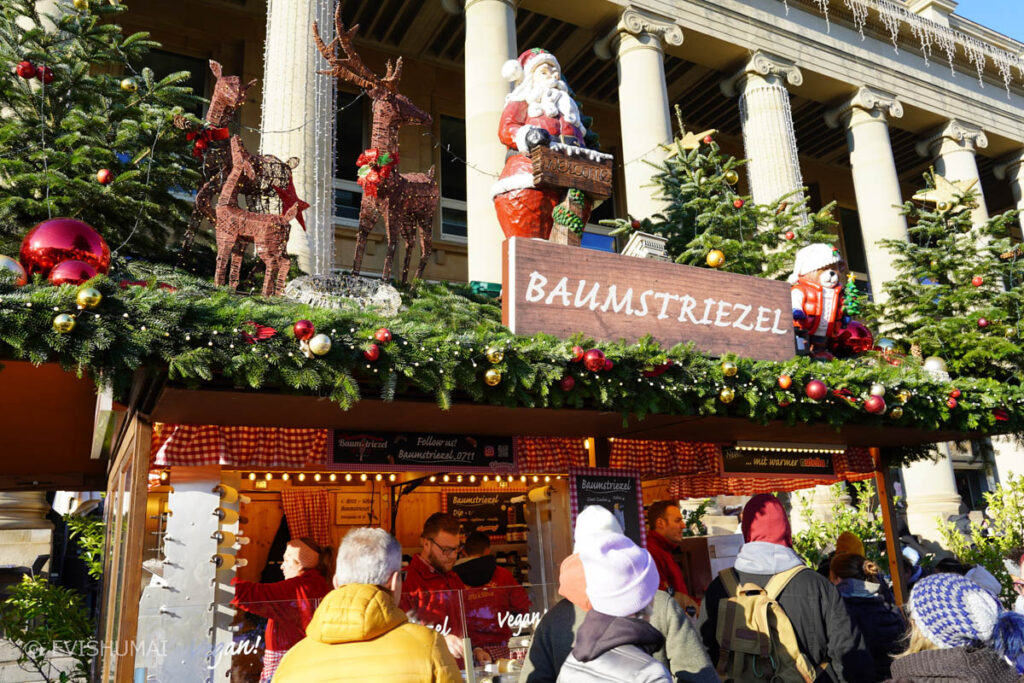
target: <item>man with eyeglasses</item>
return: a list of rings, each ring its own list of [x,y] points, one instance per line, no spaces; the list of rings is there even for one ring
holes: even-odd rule
[[[461,549],[459,533],[460,527],[458,520],[446,513],[434,513],[426,519],[421,535],[421,552],[413,557],[406,570],[400,608],[408,613],[410,618],[441,633],[453,656],[460,661],[465,659],[465,650],[463,645],[464,621],[461,596],[465,586],[453,569]],[[474,648],[473,653],[478,662],[490,662],[490,657],[484,649]]]

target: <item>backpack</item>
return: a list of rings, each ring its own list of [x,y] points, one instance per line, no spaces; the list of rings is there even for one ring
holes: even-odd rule
[[[829,662],[816,666],[800,651],[793,626],[777,599],[794,576],[808,567],[801,565],[772,577],[764,588],[753,583],[739,584],[738,574],[731,568],[720,571],[720,575],[727,597],[720,600],[717,621],[717,639],[720,649],[717,671],[724,682],[743,683],[813,683],[819,674],[827,668]]]

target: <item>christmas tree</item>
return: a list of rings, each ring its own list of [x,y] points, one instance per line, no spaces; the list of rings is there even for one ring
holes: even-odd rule
[[[924,357],[936,356],[945,360],[951,376],[987,377],[1003,381],[1018,378],[1024,362],[1020,334],[1024,329],[1020,316],[1024,313],[1024,261],[1018,248],[1012,244],[1009,228],[1018,218],[1018,211],[1010,211],[975,225],[970,209],[975,205],[976,191],[964,183],[952,183],[933,173],[924,175],[929,188],[914,196],[920,202],[906,202],[903,212],[909,222],[910,241],[886,240],[881,244],[892,253],[899,276],[882,285],[887,298],[884,304],[872,304],[869,313],[887,334]]]
[[[699,267],[712,266],[724,271],[775,278],[785,277],[791,272],[796,251],[810,243],[833,243],[831,204],[816,213],[810,213],[801,192],[778,199],[770,205],[755,205],[748,196],[741,196],[736,188],[745,161],[723,154],[711,131],[699,134],[686,132],[678,107],[676,111],[681,133],[668,148],[668,155],[653,178],[659,194],[669,204],[663,212],[641,221],[631,219],[604,221],[616,228],[612,233],[621,235],[640,230],[667,238],[666,251],[676,262]]]
[[[61,2],[55,16],[38,14],[34,0],[6,0],[0,4],[0,62],[6,71],[0,79],[0,253],[16,255],[21,238],[35,224],[50,217],[67,216],[82,220],[96,228],[115,251],[124,244],[128,254],[168,260],[192,210],[186,194],[198,183],[198,160],[191,156],[191,147],[171,124],[174,116],[196,101],[190,90],[179,85],[189,74],[180,72],[156,81],[151,70],[134,68],[155,44],[144,32],[125,37],[112,19],[126,8],[117,3]]]

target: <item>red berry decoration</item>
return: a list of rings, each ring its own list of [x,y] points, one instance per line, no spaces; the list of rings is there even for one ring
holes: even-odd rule
[[[584,349],[580,346],[577,345],[572,348],[573,357],[572,360],[574,362],[581,362],[584,358],[585,353]]]
[[[107,185],[111,183],[113,179],[113,173],[108,169],[101,169],[96,173],[96,178],[99,183],[103,185]]]
[[[983,277],[979,276],[974,276],[971,281],[973,286],[976,287],[980,287],[984,282],[984,281]]]
[[[792,231],[787,231],[784,235],[784,237],[787,241],[792,240],[795,238],[795,233]]]
[[[987,319],[982,317],[978,319],[977,324],[979,328],[983,328],[983,329],[988,327],[990,323]]]
[[[959,403],[956,398],[951,397],[947,399],[946,404],[949,409],[955,409]]]
[[[584,366],[589,370],[593,372],[597,372],[604,369],[606,360],[604,353],[598,349],[590,349],[585,352],[583,360]]]
[[[54,71],[50,68],[46,66],[41,66],[36,69],[35,77],[45,84],[50,84],[54,80],[55,76]]]
[[[308,341],[316,334],[314,325],[311,321],[304,319],[295,322],[293,326],[293,332],[296,339],[302,341]]]
[[[739,209],[743,207],[745,203],[742,199],[735,199],[733,203],[734,208]]]
[[[704,145],[705,144],[710,144],[714,141],[711,135],[708,135],[703,138]]]
[[[950,393],[950,397],[956,399],[957,399],[961,397],[961,391],[958,389],[954,388]]]
[[[564,376],[560,381],[560,387],[562,391],[567,392],[571,391],[574,387],[576,383],[574,377],[570,376]]]
[[[608,371],[609,371],[614,368],[614,364],[612,360],[608,358],[605,358],[603,369],[603,370]]]
[[[789,406],[791,401],[785,400],[778,402],[779,407],[783,407],[784,408]]]
[[[20,61],[17,65],[15,70],[18,76],[27,80],[35,77],[37,72],[36,68],[30,61]]]
[[[873,414],[881,414],[885,412],[886,406],[884,399],[880,396],[871,395],[864,402],[864,408],[866,412]]]
[[[389,329],[385,327],[377,329],[374,335],[375,340],[380,343],[383,344],[389,343],[392,339],[392,335]]]
[[[97,275],[97,271],[91,264],[77,260],[65,260],[55,266],[50,272],[48,277],[50,282],[56,286],[67,284],[73,284],[77,285],[83,283]]]
[[[792,380],[790,376],[786,375],[781,375],[778,379],[778,385],[781,389],[786,390],[790,388],[792,384]]]
[[[634,230],[639,230],[641,226],[641,225],[640,221],[636,220],[632,220],[631,223],[631,228]]]
[[[20,251],[19,260],[29,274],[40,273],[45,276],[60,262],[72,259],[85,262],[92,266],[100,273],[108,273],[110,264],[110,251],[108,245],[94,229],[84,222],[69,218],[55,218],[43,222],[34,227],[23,239]]]
[[[826,385],[821,380],[813,380],[807,384],[805,388],[805,393],[807,397],[816,400],[821,400],[827,395],[828,389]]]
[[[372,362],[378,360],[380,355],[380,351],[379,347],[375,344],[371,344],[367,349],[362,352],[363,357],[367,360]]]

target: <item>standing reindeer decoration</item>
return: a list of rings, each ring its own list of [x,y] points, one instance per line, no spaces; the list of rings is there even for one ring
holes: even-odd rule
[[[352,273],[359,273],[367,239],[378,220],[383,216],[387,235],[387,250],[381,279],[390,280],[399,235],[403,240],[406,249],[401,281],[406,284],[413,246],[418,233],[421,257],[413,279],[421,277],[431,253],[433,218],[439,204],[439,193],[433,165],[427,173],[397,173],[399,127],[407,125],[431,126],[432,117],[421,110],[397,90],[402,70],[402,58],[393,63],[388,62],[385,77],[380,77],[367,68],[352,46],[352,38],[358,30],[358,24],[346,31],[341,18],[341,4],[335,10],[335,38],[327,45],[322,41],[316,21],[313,25],[313,36],[318,49],[331,67],[319,73],[331,76],[365,90],[373,102],[372,146],[359,157],[360,173],[359,182],[363,189]]]

